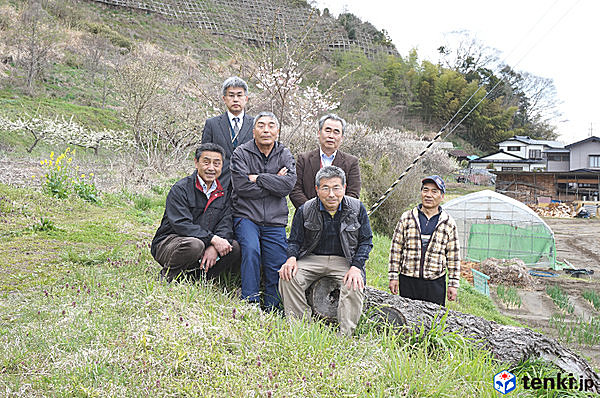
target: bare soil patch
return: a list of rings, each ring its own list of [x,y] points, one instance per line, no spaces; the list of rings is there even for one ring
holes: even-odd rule
[[[588,320],[592,317],[599,317],[600,313],[586,300],[582,296],[583,291],[592,290],[600,293],[600,220],[592,219],[582,219],[546,218],[546,223],[554,230],[557,252],[557,258],[561,261],[566,261],[575,268],[583,268],[594,271],[594,275],[587,275],[577,278],[571,277],[563,271],[555,271],[558,275],[554,277],[535,277],[536,283],[528,288],[520,288],[518,292],[522,301],[521,308],[509,308],[497,297],[495,286],[490,289],[492,297],[500,311],[545,334],[557,338],[558,334],[557,330],[550,325],[549,321],[552,316],[561,312],[546,292],[546,286],[557,285],[569,295],[569,302],[574,308],[574,314],[566,315],[567,321],[580,317]],[[566,344],[572,349],[591,361],[596,368],[600,368],[600,347],[582,346],[578,344]]]

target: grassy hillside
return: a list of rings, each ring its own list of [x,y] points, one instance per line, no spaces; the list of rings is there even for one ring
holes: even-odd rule
[[[162,213],[166,186],[144,196],[123,192],[116,195],[104,194],[102,203],[94,205],[73,197],[61,200],[46,195],[34,187],[18,188],[0,185],[0,331],[0,390],[9,396],[183,396],[434,396],[495,397],[491,377],[506,367],[459,336],[445,333],[441,325],[422,338],[378,332],[362,321],[354,338],[338,337],[334,330],[322,324],[289,323],[281,316],[258,312],[234,297],[232,282],[164,284],[156,280],[158,267],[149,254],[149,243]],[[368,265],[369,285],[385,288],[388,239],[377,235],[374,250]],[[504,322],[511,321],[499,316],[489,300],[462,284],[457,307]],[[526,364],[521,372],[544,372],[548,369],[539,364]]]
[[[149,244],[163,213],[166,193],[185,165],[159,173],[153,165],[143,165],[133,150],[117,153],[102,149],[98,156],[79,148],[73,165],[81,166],[70,178],[97,183],[102,192],[98,203],[89,203],[73,194],[62,200],[44,193],[41,163],[52,150],[58,156],[67,146],[42,142],[30,153],[25,153],[33,140],[31,134],[0,130],[0,245],[0,390],[6,396],[355,396],[496,396],[491,377],[505,367],[461,337],[444,331],[443,322],[426,336],[400,335],[375,329],[363,319],[353,338],[338,337],[334,329],[320,323],[289,322],[276,314],[262,314],[234,297],[236,281],[163,284],[155,279],[159,268],[150,255]],[[105,48],[100,64],[114,66],[121,56],[148,42],[158,46],[183,65],[189,58],[211,67],[200,72],[220,76],[245,67],[219,52],[219,45],[234,46],[221,38],[206,38],[199,30],[170,23],[150,14],[103,6],[92,2],[64,1],[44,2],[58,28],[53,34],[55,56],[32,93],[23,88],[23,70],[18,67],[1,69],[0,115],[11,119],[32,116],[73,118],[81,125],[92,130],[133,128],[123,116],[124,106],[115,91],[114,80],[107,78],[93,61],[90,49]],[[517,324],[499,313],[491,301],[462,282],[457,303],[449,303],[450,309],[472,313],[501,323]],[[376,234],[374,249],[367,266],[368,284],[386,291],[389,238]],[[10,38],[14,26],[8,11],[25,2],[0,0],[0,38]],[[554,373],[539,362],[527,362],[514,371],[517,375]],[[210,101],[197,91],[196,102]],[[516,391],[515,396],[531,396],[529,391]],[[190,80],[211,81],[203,75]]]

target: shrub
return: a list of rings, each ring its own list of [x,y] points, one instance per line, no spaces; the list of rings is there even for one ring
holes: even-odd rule
[[[360,158],[361,176],[362,185],[361,190],[361,199],[369,209],[400,175],[407,168],[426,146],[427,141],[421,141],[416,134],[399,131],[388,127],[377,132],[365,124],[347,124],[342,149]],[[457,167],[455,162],[449,158],[445,152],[434,147],[426,153],[404,177],[394,191],[390,194],[386,200],[370,217],[373,229],[380,233],[391,236],[402,213],[420,200],[420,189],[422,177],[433,174],[447,175]]]
[[[75,194],[84,200],[94,203],[99,203],[99,193],[93,180],[94,174],[90,173],[87,177],[85,174],[79,174],[78,167],[72,167],[73,156],[76,152],[68,147],[64,152],[59,155],[54,159],[55,153],[51,152],[50,157],[39,162],[45,171],[43,185],[45,191],[50,195],[62,199],[67,198],[71,192]]]
[[[82,174],[77,176],[72,180],[72,184],[73,190],[81,199],[94,203],[98,203],[100,199],[98,190],[95,184],[92,179],[94,176],[93,172],[88,175]]]
[[[39,163],[45,170],[45,176],[44,187],[46,192],[50,195],[62,199],[67,198],[69,191],[69,167],[72,161],[72,157],[66,158],[66,157],[70,150],[68,147],[67,150],[59,155],[54,160],[54,152],[51,152],[49,159],[45,159]]]

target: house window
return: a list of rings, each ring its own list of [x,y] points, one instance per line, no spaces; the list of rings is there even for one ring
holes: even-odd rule
[[[539,149],[530,149],[529,152],[529,158],[532,159],[540,159],[542,158],[541,154],[541,150]]]
[[[569,155],[563,154],[548,154],[547,157],[548,161],[563,161],[561,162],[569,161]]]
[[[600,155],[589,155],[589,167],[592,168],[600,168]]]
[[[503,166],[502,168],[501,166],[501,171],[523,171],[523,167],[513,167]]]
[[[521,146],[508,146],[507,149],[507,151],[513,151],[517,152],[520,151]]]

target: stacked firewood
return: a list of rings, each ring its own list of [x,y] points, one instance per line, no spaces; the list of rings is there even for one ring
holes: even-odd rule
[[[539,216],[544,217],[569,218],[574,216],[573,208],[569,205],[564,203],[551,203],[544,206],[534,205],[528,205],[531,209],[535,211]]]

